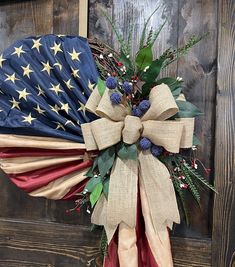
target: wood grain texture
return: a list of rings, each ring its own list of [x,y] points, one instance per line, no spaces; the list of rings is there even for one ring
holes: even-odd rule
[[[41,34],[52,33],[52,8],[53,2],[50,0],[42,0],[40,1],[6,1],[0,2],[0,35],[1,39],[0,46],[0,52],[1,52],[10,45],[10,44],[18,39],[28,36],[32,36],[36,34],[40,35]]]
[[[216,76],[217,38],[217,1],[191,1],[179,0],[179,42],[178,46],[183,46],[192,35],[200,36],[208,32],[208,36],[199,43],[185,56],[179,59],[178,64],[178,76],[182,77],[184,81],[183,88],[186,96],[188,100],[196,105],[204,114],[196,119],[196,123],[195,127],[197,137],[201,140],[202,144],[197,151],[197,156],[207,168],[213,169],[214,145],[214,133],[215,111]],[[190,227],[181,227],[176,229],[176,233],[181,236],[208,237],[211,235],[211,214],[212,196],[211,192],[203,189],[201,202],[203,207],[201,211],[192,199],[190,207],[190,211],[193,219],[192,219]],[[213,170],[210,176],[204,176],[213,183]]]
[[[235,165],[234,150],[235,110],[235,97],[234,93],[235,85],[235,74],[234,70],[235,56],[235,45],[234,41],[235,37],[235,2],[231,0],[219,0],[219,16],[218,27],[219,31],[218,42],[218,64],[217,87],[216,123],[216,133],[215,156],[215,183],[220,195],[215,196],[213,217],[212,252],[212,267],[231,267],[235,265],[235,176],[234,169]]]
[[[99,232],[90,232],[87,227],[81,227],[71,226],[46,222],[14,221],[0,219],[0,266],[6,266],[10,267],[17,266],[23,267],[28,266],[35,267],[39,266],[56,267],[62,267],[66,266],[73,267],[77,266],[82,267],[88,266],[95,267],[101,266],[101,261],[99,253],[99,244],[98,240]],[[211,254],[211,240],[186,239],[180,238],[172,238],[172,246],[174,258],[174,267],[203,267],[210,266]]]
[[[101,267],[101,262],[99,250],[98,232],[92,232],[87,228],[45,222],[35,222],[0,220],[0,266],[12,266],[23,267],[28,266],[35,267],[39,266],[56,267],[63,267],[67,266],[72,267],[83,267],[87,266],[96,267]]]
[[[111,45],[112,45],[112,36],[110,26],[109,24],[102,13],[102,11],[106,12],[108,15],[112,17],[112,9],[113,1],[111,0],[90,0],[89,3],[89,32],[88,34],[89,38],[96,38],[100,40],[101,42],[105,42]]]
[[[79,27],[79,1],[75,0],[54,0],[53,3],[53,33],[57,34],[78,35]]]
[[[202,239],[180,238],[173,237],[171,240],[172,248],[173,252],[174,264],[175,267],[207,267],[211,266],[211,239]]]

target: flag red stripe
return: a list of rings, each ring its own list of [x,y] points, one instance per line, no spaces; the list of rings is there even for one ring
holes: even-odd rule
[[[17,174],[8,174],[8,175],[13,182],[19,187],[28,193],[34,191],[39,188],[40,188],[57,179],[73,172],[81,170],[91,166],[92,165],[92,161],[88,161],[84,162],[80,160],[79,161],[75,161],[63,164],[59,164],[61,165],[54,167],[49,167],[29,172]]]
[[[88,180],[88,178],[82,181],[82,182],[71,188],[71,190],[61,199],[64,200],[74,200],[78,198],[79,197],[75,194],[81,193],[85,187],[86,184]]]

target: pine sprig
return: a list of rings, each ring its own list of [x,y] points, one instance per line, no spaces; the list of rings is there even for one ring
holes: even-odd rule
[[[127,55],[130,55],[131,53],[131,43],[133,40],[134,25],[134,23],[132,23],[128,36],[127,43],[127,52],[126,50]]]
[[[146,35],[146,32],[148,24],[153,15],[154,15],[159,8],[161,6],[158,6],[152,13],[148,18],[144,25],[143,31],[142,32],[140,42],[139,49],[142,49],[144,47]]]
[[[164,67],[165,67],[172,63],[176,60],[182,56],[186,55],[192,47],[193,47],[205,37],[209,34],[207,33],[201,36],[195,37],[197,36],[192,36],[185,45],[177,49],[169,48],[159,57],[165,59]]]
[[[149,31],[146,44],[147,46],[151,44],[152,43],[153,31],[153,27],[151,27],[150,31]]]

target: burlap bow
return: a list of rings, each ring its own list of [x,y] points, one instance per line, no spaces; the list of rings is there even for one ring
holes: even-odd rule
[[[168,151],[174,153],[178,153],[180,148],[187,148],[192,146],[192,142],[194,127],[194,118],[185,118],[165,121],[174,115],[178,112],[178,108],[173,96],[168,86],[164,84],[155,87],[151,90],[149,98],[151,105],[149,109],[142,118],[135,117],[130,115],[130,110],[122,105],[112,105],[109,96],[110,92],[107,88],[104,94],[101,98],[97,89],[94,90],[86,104],[87,109],[101,117],[101,119],[88,123],[82,125],[82,130],[87,150],[104,149],[114,145],[121,141],[130,144],[134,144],[141,136],[149,138],[155,145],[163,146]],[[110,179],[108,202],[103,196],[97,203],[92,216],[92,222],[99,225],[104,225],[109,242],[118,226],[122,221],[132,228],[136,226],[136,211],[138,187],[138,177],[142,181],[147,195],[151,216],[155,231],[159,231],[167,227],[172,228],[173,222],[179,223],[180,219],[173,185],[170,179],[170,175],[165,165],[161,162],[148,151],[140,151],[138,157],[138,161],[132,160],[123,160],[117,157],[111,172]]]

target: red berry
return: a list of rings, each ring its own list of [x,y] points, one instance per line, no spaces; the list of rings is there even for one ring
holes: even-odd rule
[[[118,76],[117,75],[116,72],[113,72],[112,75],[114,77]]]
[[[121,62],[117,62],[117,66],[122,67],[123,65],[123,63]]]
[[[136,81],[138,81],[138,76],[134,75],[136,76],[132,76],[131,79],[131,80]]]
[[[76,207],[76,210],[79,214],[81,210],[81,209],[79,206],[77,209]]]

